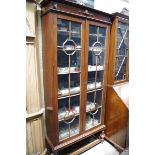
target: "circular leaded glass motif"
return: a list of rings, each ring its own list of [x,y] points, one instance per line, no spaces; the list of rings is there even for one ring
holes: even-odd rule
[[[103,48],[100,42],[95,42],[92,46],[92,51],[93,51],[95,55],[100,55],[103,50]]]
[[[76,51],[76,47],[77,47],[76,43],[72,40],[67,39],[63,44],[63,48],[64,52],[68,55],[73,55]]]
[[[75,118],[75,112],[73,110],[69,110],[68,112],[67,110],[64,118],[64,122],[67,124],[69,124],[73,122]]]

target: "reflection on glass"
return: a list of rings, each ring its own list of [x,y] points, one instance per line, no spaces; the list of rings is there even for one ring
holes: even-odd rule
[[[93,51],[89,51],[88,61],[88,65],[95,66],[96,66],[96,57]]]
[[[59,99],[58,102],[58,116],[59,120],[66,120],[73,119],[74,116],[79,115],[80,111],[80,96],[78,95],[79,96],[74,96],[70,98],[70,102],[69,103],[69,98]]]
[[[103,73],[104,67],[104,59],[105,45],[105,41],[106,29],[104,28],[99,27],[95,26],[90,26],[89,31],[90,35],[89,36],[89,47],[88,64],[88,86],[91,82],[93,86],[95,82],[102,82],[103,80],[103,75],[100,75]],[[102,71],[102,72],[98,72],[98,71]],[[99,75],[97,75],[98,73]]]
[[[75,135],[79,133],[79,122],[80,106],[80,95],[69,98],[61,99],[58,100],[58,111],[59,127],[59,136],[60,140],[62,140],[66,138],[68,138]],[[70,103],[69,101],[70,99]]]
[[[87,93],[87,101],[86,110],[87,112],[96,110],[98,108],[101,106],[102,106],[102,90],[99,91]]]
[[[70,84],[71,90],[71,94],[75,94],[80,92],[80,74],[71,74],[71,80],[70,78],[71,82]]]
[[[129,26],[125,23],[119,22],[118,27],[121,31],[122,35],[123,37],[125,33],[128,27]]]
[[[95,72],[88,72],[88,84],[96,82],[95,81]]]
[[[100,106],[102,106],[102,103],[103,91],[101,90],[97,91],[96,92],[96,103]]]
[[[104,71],[98,71],[97,73],[97,77],[96,82],[103,82],[103,75]]]
[[[67,88],[68,88],[68,75],[62,75],[58,76],[58,86],[59,90],[61,90]]]
[[[67,74],[60,74],[58,77],[58,95],[63,96],[69,95],[69,93],[71,94],[75,94],[80,93],[80,74],[78,74],[74,73],[76,74],[71,74],[70,77],[70,92],[69,89],[69,75]]]
[[[64,98],[66,99],[59,99],[58,102],[58,116],[59,120],[64,119],[64,118],[66,114],[69,109],[69,98]]]
[[[105,48],[105,37],[99,37],[99,42],[101,42],[103,47]]]
[[[89,30],[89,34],[97,34],[97,27],[95,26],[90,25]]]
[[[97,120],[99,124],[100,122],[101,124],[101,108],[99,108],[97,113],[96,114],[95,116],[94,114],[94,120]]]
[[[69,72],[69,67],[66,66],[69,66],[69,57],[61,50],[59,50],[58,53],[58,74],[68,74]],[[80,61],[81,55],[80,57],[81,51],[76,51],[70,58],[70,73],[73,73],[80,72],[80,65],[81,59]]]
[[[118,56],[116,57],[115,70],[115,74],[117,78],[114,79],[121,80],[126,78],[126,65],[127,57],[123,56]]]
[[[76,113],[74,114],[79,114],[80,112],[80,96],[79,95],[77,96],[71,97],[71,109]]]
[[[124,42],[127,47],[128,47],[129,41],[129,31],[127,31],[126,36],[124,38]]]
[[[88,79],[87,90],[91,90],[101,88],[103,85],[103,79],[104,71],[103,70],[101,71],[97,71],[97,75],[95,71],[91,72],[88,72]]]
[[[87,130],[96,126],[100,124],[101,122],[101,108],[99,108],[94,115],[90,114],[91,113],[86,113],[86,130]]]
[[[97,36],[94,36],[90,35],[89,38],[89,44],[90,48],[96,41],[97,43]]]
[[[81,25],[80,24],[75,22],[71,22],[71,29],[72,33],[79,33],[80,35],[81,31]]]
[[[126,79],[126,67],[127,63],[128,51],[129,35],[128,24],[123,23],[119,22],[117,32],[117,47],[116,51],[115,68],[115,80],[122,80]]]
[[[89,51],[88,62],[88,71],[90,71],[103,70],[104,68],[104,56],[102,52],[99,56],[96,57],[93,51]],[[96,68],[97,66],[97,70]]]
[[[97,66],[104,66],[104,53],[103,52],[98,56],[97,57]]]
[[[68,66],[69,65],[69,61],[68,57],[62,50],[58,50],[58,67],[59,67],[63,68]],[[65,70],[64,69],[64,71],[65,71]]]
[[[62,19],[58,19],[58,32],[59,30],[64,31],[69,31],[69,22],[65,20]]]
[[[67,124],[64,122],[63,121],[59,122],[59,140],[61,141],[65,139],[73,136],[79,134],[79,116],[77,116],[74,120],[74,121],[68,124]]]
[[[106,29],[104,28],[99,28],[99,36],[104,36],[102,37],[106,36]]]
[[[86,110],[88,112],[90,112],[93,111],[91,112],[95,111],[98,106],[98,102],[97,104],[95,99],[94,101],[95,97],[95,95],[93,91],[92,93],[88,93],[87,95],[87,99]]]
[[[67,20],[58,19],[58,28],[59,26],[58,33],[58,39],[57,37],[58,43],[58,74],[67,74],[71,73],[80,72],[81,54],[81,24],[76,22],[67,21]],[[64,29],[68,30],[66,32],[62,31],[59,31],[63,29],[64,31]]]
[[[71,122],[70,129],[71,127],[70,132],[70,136],[73,136],[79,134],[79,117],[80,116],[76,117],[74,121],[73,122],[72,124]]]
[[[66,40],[67,39],[69,38],[69,33],[67,32],[58,32],[58,39],[57,37],[58,41],[58,46],[63,46],[63,44]]]
[[[69,85],[68,74],[64,74],[66,75],[59,75],[58,78],[58,90],[62,92],[58,92],[58,93],[62,93],[60,94],[64,96],[66,93],[66,96],[69,92],[68,87],[69,89]]]
[[[81,38],[80,34],[72,33],[71,35],[71,39],[74,40],[74,41],[79,48],[82,46],[80,46],[81,42]]]
[[[60,141],[65,139],[68,138],[69,138],[68,124],[67,124],[63,122],[59,122],[59,139]]]
[[[117,32],[117,49],[120,45],[122,40],[122,34],[119,32]],[[120,29],[117,30],[120,31]]]
[[[76,53],[75,54],[71,56],[70,66],[72,67],[76,67],[74,71],[80,71],[80,65],[81,59],[80,61],[81,57],[80,58],[81,51],[76,51]]]
[[[76,117],[74,121],[72,123],[68,124],[64,123],[65,122],[60,122],[59,125],[59,140],[61,141],[72,136],[79,134],[79,117]]]
[[[127,47],[124,42],[122,42],[118,51],[119,51],[119,55],[126,55],[126,51]]]

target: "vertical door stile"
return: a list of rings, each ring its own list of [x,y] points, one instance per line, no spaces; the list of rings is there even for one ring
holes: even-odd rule
[[[86,103],[86,81],[85,83],[86,79],[86,74],[87,70],[86,72],[87,60],[87,53],[86,55],[87,51],[86,49],[87,43],[87,36],[86,21],[82,21],[82,62],[81,60],[82,64],[81,67],[82,65],[81,72],[82,70],[81,79],[81,106],[80,104],[81,110],[81,116],[80,120],[81,124],[80,134],[83,134],[85,129],[85,119]]]
[[[106,44],[105,59],[105,67],[104,82],[104,90],[102,96],[103,94],[103,99],[102,103],[103,101],[102,105],[103,103],[102,112],[102,123],[105,124],[105,115],[106,101],[106,94],[107,90],[108,76],[108,63],[109,57],[110,51],[109,53],[110,49],[109,51],[110,46],[109,48],[110,42],[110,28],[108,25],[106,33]]]
[[[114,83],[115,73],[114,74],[115,70],[115,57],[116,55],[115,54],[117,53],[113,52],[116,48],[117,40],[116,41],[117,31],[115,27],[117,27],[117,19],[114,19],[114,20],[111,26],[111,30],[108,31],[112,31],[110,33],[110,37],[108,38],[111,38],[110,43],[109,51],[110,51],[109,53],[108,62],[110,62],[108,65],[108,69],[107,78],[108,76],[107,80],[107,83],[111,85]]]
[[[85,41],[86,39],[85,44],[85,52],[84,50],[85,54],[85,76],[84,81],[85,89],[84,96],[85,94],[84,103],[84,114],[83,112],[84,116],[83,123],[84,121],[83,125],[83,129],[85,132],[86,124],[86,112],[87,98],[87,87],[88,73],[88,62],[89,48],[89,23],[87,19],[86,18],[85,25],[85,38],[86,36]]]
[[[54,119],[54,124],[53,124],[54,126],[53,127],[55,131],[54,134],[53,132],[55,138],[54,139],[56,140],[54,140],[57,145],[58,143],[58,128],[59,130],[58,121],[58,103],[57,96],[58,98],[57,90],[58,86],[57,73],[57,31],[55,31],[57,28],[57,16],[56,14],[52,14],[52,18],[51,16],[53,23],[52,27],[53,29],[53,33],[52,38],[53,36],[53,50],[52,48],[53,52],[52,50],[53,54],[52,62],[53,68],[53,82],[54,80],[53,85],[53,89],[54,89],[53,93],[54,95],[52,99],[53,100],[54,110],[54,115],[53,113]]]

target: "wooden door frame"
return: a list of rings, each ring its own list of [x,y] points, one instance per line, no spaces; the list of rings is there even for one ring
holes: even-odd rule
[[[98,125],[90,129],[86,130],[85,131],[85,127],[83,130],[86,134],[86,132],[89,132],[94,129],[104,124],[105,108],[106,96],[107,80],[108,64],[109,51],[110,35],[110,26],[106,24],[101,23],[97,23],[93,21],[89,20],[86,19],[86,33],[85,54],[86,52],[85,57],[86,57],[85,60],[85,65],[86,72],[86,76],[85,80],[86,84],[88,79],[88,60],[89,44],[89,25],[90,25],[106,28],[106,33],[105,46],[106,50],[105,51],[104,66],[105,66],[104,73],[104,77],[103,81],[104,85],[102,92],[102,108],[101,119],[101,123]],[[85,89],[86,98],[85,99],[85,111],[83,113],[86,115],[86,107],[87,91],[87,86]],[[85,124],[86,120],[86,116],[85,116],[83,120]],[[82,126],[84,127],[86,126]]]
[[[58,130],[57,134],[58,140],[58,144],[61,144],[79,136],[79,135],[83,133],[82,129],[83,123],[82,124],[83,120],[83,109],[84,101],[83,103],[84,98],[81,94],[83,94],[84,80],[83,80],[85,72],[84,61],[84,45],[85,29],[85,20],[74,17],[69,16],[61,14],[56,14],[55,20],[56,22],[55,24],[56,26],[55,30],[57,30],[57,21],[58,18],[63,19],[69,21],[71,21],[81,23],[81,48],[82,46],[81,51],[81,72],[80,85],[81,91],[80,89],[80,107],[79,124],[79,134],[76,135],[68,138],[61,141],[59,141],[59,132]],[[55,31],[55,36],[54,34],[55,39],[55,43],[56,47],[54,51],[55,55],[55,62],[54,60],[56,71],[53,73],[55,73],[55,77],[56,81],[55,80],[57,90],[58,88],[57,71],[57,51],[58,53],[57,48],[57,31]],[[58,111],[58,95],[56,90],[54,93],[55,99],[55,103],[54,101],[56,108],[57,106],[57,111],[53,113],[55,113],[55,119],[57,120],[56,127],[59,131]]]
[[[109,62],[108,69],[108,85],[118,84],[126,82],[130,81],[129,80],[129,52],[128,53],[127,61],[126,70],[126,79],[120,80],[115,80],[115,68],[116,56],[117,40],[117,33],[118,23],[120,22],[128,24],[128,22],[129,24],[128,19],[126,19],[119,17],[115,17],[113,20],[111,28],[110,44],[109,60],[110,64]],[[128,50],[129,51],[129,48]]]

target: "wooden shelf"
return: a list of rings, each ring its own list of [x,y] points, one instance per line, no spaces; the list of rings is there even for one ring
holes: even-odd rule
[[[58,122],[64,121],[66,119],[62,118],[58,120],[60,121]],[[76,117],[80,115],[80,113],[76,113],[75,116]],[[68,118],[68,120],[70,119],[72,118]]]

